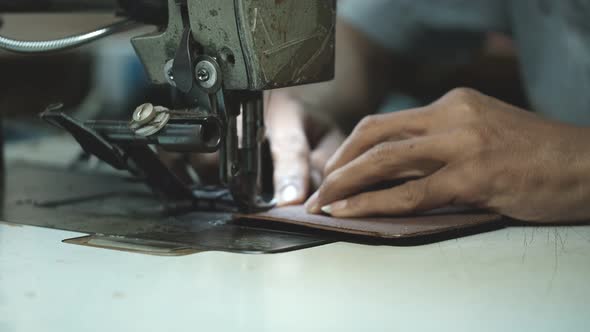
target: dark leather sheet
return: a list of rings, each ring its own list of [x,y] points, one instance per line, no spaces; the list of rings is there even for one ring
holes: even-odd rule
[[[503,218],[499,215],[476,211],[454,212],[442,212],[403,217],[378,217],[356,218],[335,218],[323,215],[316,215],[308,214],[303,206],[291,206],[289,207],[276,208],[267,212],[248,215],[236,215],[238,217],[273,221],[350,234],[374,237],[386,239],[405,238],[445,233],[451,231],[468,230],[473,228],[498,222]]]

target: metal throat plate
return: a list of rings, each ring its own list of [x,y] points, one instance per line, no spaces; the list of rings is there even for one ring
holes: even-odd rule
[[[231,214],[216,212],[194,212],[173,216],[166,213],[162,205],[142,183],[131,178],[101,173],[83,172],[20,162],[7,167],[3,192],[3,206],[1,220],[8,223],[36,226],[91,234],[86,237],[67,240],[65,242],[112,249],[160,255],[181,255],[204,251],[222,251],[240,253],[278,253],[325,244],[334,241],[327,234],[309,229],[265,222],[246,220],[233,220]]]

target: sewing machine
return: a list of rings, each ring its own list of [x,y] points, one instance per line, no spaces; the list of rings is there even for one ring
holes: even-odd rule
[[[0,0],[0,13],[87,11],[116,12],[121,19],[114,23],[88,32],[53,40],[30,41],[13,38],[0,32],[0,49],[18,53],[33,54],[52,53],[78,47],[104,37],[145,25],[153,25],[157,30],[146,35],[144,30],[130,40],[149,80],[154,84],[168,87],[172,97],[169,105],[144,104],[117,112],[127,114],[127,120],[77,120],[59,104],[50,105],[41,114],[42,119],[70,133],[88,155],[93,155],[116,169],[131,172],[132,177],[83,170],[73,171],[68,164],[56,168],[36,163],[9,164],[6,171],[4,206],[0,220],[22,224],[87,233],[77,244],[166,255],[213,250],[247,253],[265,253],[289,251],[327,243],[335,240],[314,231],[252,221],[242,221],[234,217],[234,212],[255,212],[273,208],[272,190],[264,189],[263,176],[272,174],[261,161],[265,136],[263,113],[263,91],[296,85],[330,80],[334,73],[335,0],[26,0],[20,1]],[[196,180],[186,184],[161,161],[158,150],[187,154],[219,152],[219,186],[206,186]],[[51,149],[66,149],[66,145],[49,143],[45,152],[49,155]],[[24,150],[22,156],[35,155]]]
[[[143,23],[157,25],[157,31],[151,34],[134,37],[131,42],[151,82],[170,86],[175,96],[173,105],[140,105],[128,121],[79,121],[62,112],[60,105],[51,105],[41,114],[41,118],[70,132],[87,153],[94,155],[117,169],[127,170],[143,178],[146,184],[170,206],[198,209],[203,206],[217,208],[236,208],[250,213],[273,207],[273,201],[261,195],[261,154],[265,133],[263,114],[263,91],[273,89],[330,80],[334,70],[334,44],[335,0],[180,0],[140,1],[120,0],[115,4],[122,21],[88,33],[52,41],[21,41],[0,37],[0,48],[10,51],[33,54],[59,51],[78,46]],[[183,183],[163,164],[150,146],[157,146],[169,152],[194,153],[219,152],[219,176],[221,187],[211,188]],[[10,11],[25,8],[29,10],[80,9],[82,3],[86,8],[109,8],[113,1],[56,1],[12,3],[0,3]]]

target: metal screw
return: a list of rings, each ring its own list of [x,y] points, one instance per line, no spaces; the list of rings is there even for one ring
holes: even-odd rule
[[[204,68],[200,68],[197,72],[197,78],[200,82],[204,82],[208,81],[210,77],[210,73]]]
[[[157,115],[154,106],[150,103],[146,103],[137,107],[133,114],[132,120],[136,125],[141,126],[145,125],[151,122],[156,116]]]
[[[150,136],[160,131],[168,122],[171,116],[169,109],[161,106],[155,106],[150,103],[145,103],[136,108],[133,114],[129,127],[134,131],[136,135],[143,136]]]
[[[152,104],[148,103],[142,105],[137,108],[137,112],[134,117],[135,117],[135,120],[139,121],[144,120],[150,117],[150,116],[154,110],[154,108]]]
[[[194,74],[196,80],[200,86],[202,88],[211,94],[217,92],[221,85],[221,81],[220,70],[217,64],[213,58],[202,57],[204,58],[196,64]]]

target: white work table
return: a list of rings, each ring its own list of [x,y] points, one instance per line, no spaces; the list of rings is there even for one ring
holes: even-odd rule
[[[289,253],[270,255],[254,255],[207,252],[181,257],[159,257],[65,244],[59,241],[82,234],[24,226],[11,226],[0,223],[0,332],[56,331],[60,332],[197,331],[219,332],[228,331],[467,331],[590,331],[590,226],[568,227],[514,227],[418,247],[367,246],[355,244],[337,243]],[[23,159],[58,164],[72,160],[78,150],[76,143],[64,136],[37,142],[9,145],[6,151],[7,160]]]
[[[74,237],[81,234],[31,227],[0,224],[0,331],[268,331],[589,331],[590,324],[590,227],[509,228],[450,241],[414,247],[369,246],[339,243],[289,253],[270,255],[252,255],[209,252],[179,257],[160,257],[106,250],[59,243],[62,239]]]

